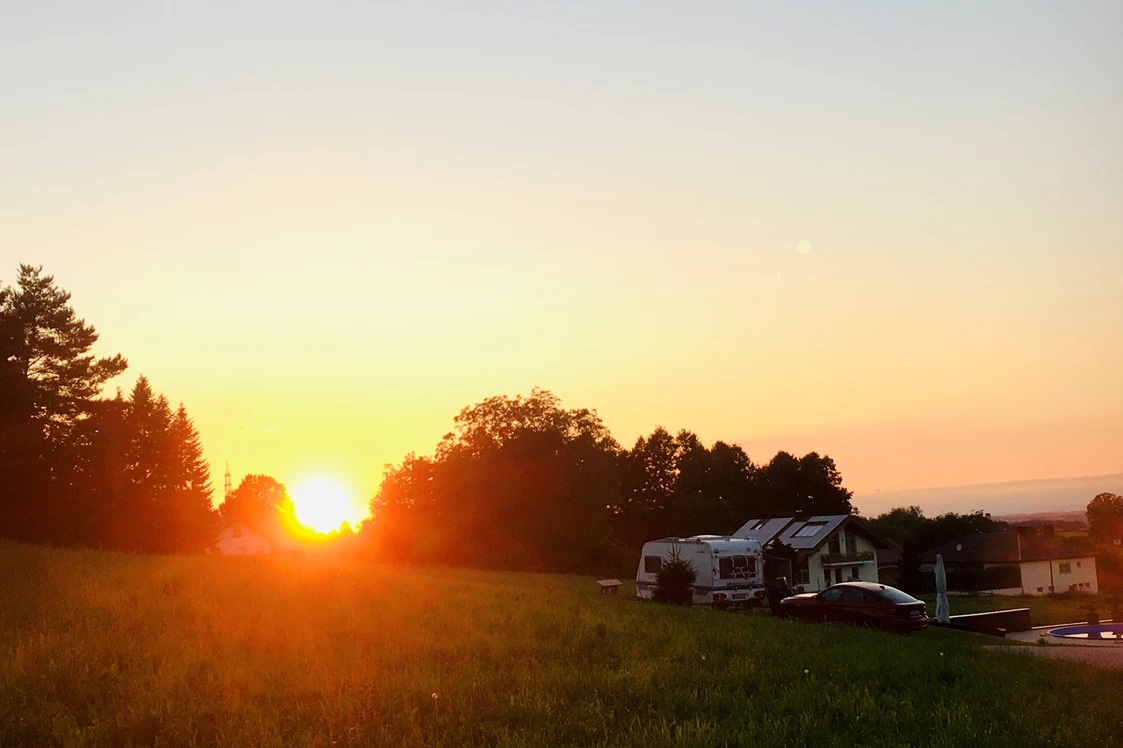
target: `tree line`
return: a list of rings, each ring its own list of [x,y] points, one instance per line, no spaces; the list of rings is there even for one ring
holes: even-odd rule
[[[371,505],[372,517],[353,538],[349,527],[337,535],[349,546],[383,559],[522,569],[589,570],[624,561],[630,564],[639,545],[653,538],[707,533],[730,534],[752,517],[851,513],[851,497],[832,458],[813,452],[800,457],[781,451],[764,464],[755,463],[740,446],[719,440],[708,447],[688,429],[673,434],[660,426],[625,449],[615,440],[594,410],[565,408],[552,392],[536,388],[528,396],[494,396],[462,410],[430,456],[408,455],[398,465],[389,465]],[[200,437],[184,405],[174,406],[141,375],[129,393],[102,398],[102,388],[128,368],[124,356],[95,357],[91,352],[99,334],[70,307],[70,295],[39,267],[21,265],[14,286],[0,285],[0,535],[24,540],[148,552],[197,552],[209,547],[221,522],[238,519],[268,532],[293,531],[292,504],[282,484],[267,476],[249,475],[216,510]],[[887,537],[901,539],[908,558],[951,533],[992,527],[978,515],[950,515],[930,521],[915,508],[894,510],[874,522]]]
[[[95,328],[76,315],[67,292],[39,267],[20,265],[15,286],[0,285],[0,506],[2,535],[28,541],[86,545],[150,552],[199,551],[209,542],[214,520],[209,472],[198,433],[184,405],[174,408],[142,375],[126,398],[119,390],[114,398],[99,397],[104,385],[127,369],[127,360],[121,355],[96,358],[90,352],[98,337]]]
[[[127,359],[119,355],[98,358],[89,353],[99,337],[95,328],[77,316],[70,303],[71,296],[38,266],[20,265],[14,287],[0,283],[0,536],[29,541],[157,553],[199,552],[209,547],[221,522],[238,520],[269,532],[294,527],[292,503],[283,485],[269,476],[247,475],[216,510],[199,433],[182,402],[176,408],[141,375],[127,396],[100,397],[104,385],[127,369]]]
[[[780,514],[834,514],[851,512],[851,492],[843,487],[841,475],[831,457],[811,453],[799,458],[782,451],[764,465],[755,464],[741,447],[719,441],[707,448],[694,433],[684,430],[675,435],[660,427],[637,440],[631,449],[621,448],[593,409],[566,409],[552,392],[536,388],[528,396],[495,396],[462,410],[431,456],[407,455],[401,463],[387,466],[383,482],[371,505],[372,519],[363,525],[364,546],[383,558],[503,568],[573,570],[600,568],[613,559],[633,560],[634,551],[647,539],[703,533],[730,534],[751,518]]]

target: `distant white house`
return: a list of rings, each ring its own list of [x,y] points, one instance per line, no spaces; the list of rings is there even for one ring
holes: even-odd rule
[[[889,550],[892,544],[872,531],[855,515],[820,515],[807,518],[783,517],[751,519],[734,533],[733,537],[757,539],[764,547],[776,539],[797,551],[797,559],[793,568],[791,585],[802,587],[807,591],[816,591],[825,589],[833,584],[852,580],[878,583],[878,550]]]
[[[1003,566],[1010,570],[1002,587],[974,591],[1011,595],[1042,595],[1065,592],[1098,592],[1096,561],[1091,551],[1048,537],[1007,532],[967,534],[925,553],[921,571],[932,572],[937,554],[942,556],[948,571],[949,590],[956,591],[954,571],[977,575],[988,570],[1000,571]]]
[[[226,525],[222,531],[216,536],[213,545],[219,555],[264,555],[273,553],[273,543],[266,535],[250,527],[244,523],[235,521]]]

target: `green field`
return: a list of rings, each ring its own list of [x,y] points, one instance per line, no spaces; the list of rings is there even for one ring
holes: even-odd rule
[[[1123,738],[1123,673],[980,649],[990,638],[933,629],[908,637],[828,625],[812,625],[698,609],[671,609],[624,598],[601,598],[589,578],[287,560],[133,556],[0,545],[0,745],[81,746],[172,745],[271,746],[422,745],[787,746],[1107,745]]]
[[[1114,605],[1123,609],[1123,596],[1118,590],[1096,594],[1070,593],[1055,595],[1029,596],[1003,596],[993,595],[949,596],[950,615],[957,615],[1025,607],[1029,607],[1032,625],[1037,626],[1085,621],[1090,608],[1095,608],[1101,620],[1111,619]],[[929,615],[935,615],[935,595],[921,596],[928,604]]]

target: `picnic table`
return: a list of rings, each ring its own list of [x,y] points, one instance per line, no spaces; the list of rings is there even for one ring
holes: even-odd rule
[[[597,582],[600,587],[601,593],[603,595],[608,595],[617,596],[619,588],[623,582],[617,579],[602,579]]]

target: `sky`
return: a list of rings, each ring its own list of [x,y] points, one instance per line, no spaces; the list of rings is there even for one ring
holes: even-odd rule
[[[1123,45],[1123,5],[1117,2],[766,3],[519,3],[53,2],[0,3],[0,281],[11,282],[19,262],[45,265],[101,334],[99,353],[125,353],[132,366],[115,384],[127,390],[140,372],[193,415],[220,488],[226,462],[234,474],[268,473],[291,485],[312,476],[334,476],[353,488],[357,514],[377,489],[384,465],[433,448],[460,409],[487,396],[550,388],[570,407],[593,407],[625,446],[659,425],[741,444],[760,463],[780,449],[829,453],[857,493],[1123,473]]]

